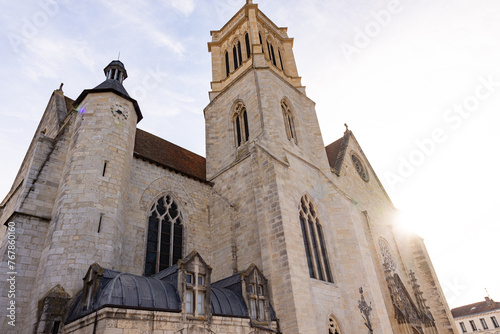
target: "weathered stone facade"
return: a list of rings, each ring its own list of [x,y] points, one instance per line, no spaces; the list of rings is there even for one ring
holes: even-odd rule
[[[293,40],[287,36],[286,28],[278,28],[250,0],[220,31],[213,32],[209,49],[212,54],[213,79],[209,105],[204,109],[206,124],[206,160],[160,139],[153,139],[161,145],[150,150],[168,150],[165,159],[140,150],[150,133],[139,136],[136,127],[142,116],[136,101],[129,97],[121,84],[126,75],[116,63],[107,67],[107,81],[92,90],[87,90],[74,102],[57,89],[52,96],[11,190],[1,205],[0,223],[15,225],[16,255],[16,327],[10,327],[7,308],[0,309],[0,329],[6,333],[51,333],[58,328],[60,333],[254,333],[269,331],[288,333],[363,333],[368,331],[359,309],[360,287],[371,306],[370,324],[375,333],[455,333],[450,312],[422,240],[399,230],[393,221],[397,212],[351,131],[325,149],[315,111],[315,103],[307,97],[296,67],[292,48]],[[212,268],[211,282],[224,279],[255,265],[266,279],[265,293],[242,291],[248,311],[248,317],[187,317],[185,288],[177,289],[184,307],[177,312],[107,307],[67,324],[60,323],[60,309],[49,306],[55,286],[64,295],[57,305],[70,298],[76,303],[83,288],[82,278],[94,262],[112,271],[141,275],[145,273],[152,205],[166,195],[174,200],[182,217],[182,258],[195,251]],[[0,291],[1,306],[9,302],[8,233],[1,244]],[[251,296],[268,307],[271,303],[280,322],[270,322],[270,311],[257,322],[251,312]],[[310,218],[301,218],[298,211],[304,197],[311,206],[301,212],[314,212]],[[202,175],[190,168],[201,161],[204,169]],[[236,105],[244,107],[244,113],[235,114]],[[283,102],[289,109],[287,114],[283,109]]]

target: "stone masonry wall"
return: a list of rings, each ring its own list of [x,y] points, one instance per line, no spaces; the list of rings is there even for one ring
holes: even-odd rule
[[[105,334],[173,334],[178,333],[201,334],[211,333],[224,334],[265,334],[270,332],[251,327],[250,320],[242,318],[233,318],[214,316],[210,324],[202,319],[198,319],[186,320],[181,313],[159,312],[132,310],[113,308],[106,308],[97,312],[97,316],[94,314],[90,315],[65,326],[63,334],[91,334],[95,332]],[[273,323],[273,330],[278,327]]]
[[[52,212],[52,221],[48,232],[46,245],[41,256],[41,262],[37,276],[38,285],[37,290],[31,297],[35,302],[58,283],[73,297],[81,288],[81,280],[90,265],[97,260],[102,266],[112,269],[118,268],[121,261],[123,226],[130,173],[134,141],[136,118],[132,103],[112,93],[89,94],[82,103],[84,112],[79,112],[71,126],[69,149],[58,192],[56,203]],[[125,120],[119,120],[112,116],[109,106],[117,104],[130,116]],[[103,166],[106,159],[109,163],[103,176]]]
[[[62,120],[63,116],[67,113],[64,95],[60,91],[56,90],[52,95],[48,103],[31,143],[23,160],[22,164],[14,181],[11,189],[1,204],[6,206],[0,212],[0,224],[3,224],[16,209],[15,205],[21,192],[18,189],[23,182],[25,177],[29,170],[30,166],[36,147],[43,130],[45,132],[44,137],[53,139],[57,136],[63,123]]]
[[[148,218],[151,207],[161,195],[170,194],[179,206],[183,216],[184,233],[183,248],[183,258],[195,249],[211,266],[211,232],[209,228],[209,206],[211,187],[207,184],[145,161],[134,158],[130,181],[130,188],[127,198],[127,211],[124,228],[123,263],[118,269],[122,271],[140,275],[144,273],[146,249],[146,242],[148,227]]]

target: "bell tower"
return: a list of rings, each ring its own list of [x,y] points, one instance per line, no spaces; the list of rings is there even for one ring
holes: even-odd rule
[[[231,212],[216,209],[211,210],[212,234],[218,237],[213,241],[214,257],[211,263],[217,280],[243,270],[253,263],[263,270],[264,275],[270,279],[270,294],[284,333],[306,333],[315,326],[304,305],[312,305],[311,297],[303,283],[309,279],[308,271],[301,267],[306,263],[289,259],[305,259],[297,206],[306,192],[323,189],[324,176],[331,173],[315,110],[315,103],[307,97],[296,67],[293,51],[293,39],[287,36],[287,28],[277,27],[252,1],[248,1],[220,30],[211,32],[212,40],[208,45],[212,58],[212,78],[209,105],[205,108],[207,180],[213,183],[216,195],[212,208],[223,208],[229,203]]]
[[[292,49],[293,45],[293,38],[289,38],[287,34],[287,28],[279,28],[261,12],[256,4],[249,0],[243,8],[220,30],[211,32],[212,40],[208,45],[209,51],[212,55],[212,73],[213,79],[211,85],[210,99],[212,100],[249,68],[255,67],[260,68],[269,68],[290,84],[305,93],[304,87],[301,86],[301,79],[298,74]]]

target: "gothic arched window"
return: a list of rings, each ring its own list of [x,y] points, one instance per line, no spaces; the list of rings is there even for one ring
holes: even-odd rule
[[[328,334],[341,334],[340,328],[338,324],[333,315],[332,314],[329,318],[329,330]]]
[[[329,282],[333,282],[328,261],[328,258],[324,241],[323,233],[315,207],[308,196],[304,195],[301,200],[299,207],[299,216],[308,266],[310,275],[310,277]]]
[[[178,260],[182,258],[183,230],[183,217],[177,204],[170,195],[164,195],[157,200],[157,202],[152,205],[148,222],[148,229],[146,254],[145,275],[152,275],[177,263]]]
[[[268,50],[269,56],[269,60],[274,64],[272,65],[277,66],[276,59],[274,52],[274,48],[272,44],[272,42],[267,41]]]
[[[278,48],[278,53],[280,62],[281,70],[284,70],[282,58],[280,50]]]
[[[233,51],[233,56],[234,66],[234,70],[238,69],[241,66],[242,62],[242,55],[241,44],[239,40],[237,40],[234,42]]]
[[[251,50],[249,36],[247,32],[245,35],[245,39],[246,49],[247,59],[250,58],[251,54]]]
[[[228,77],[230,73],[229,55],[229,54],[226,50],[225,55],[225,59],[226,73],[226,77]]]
[[[235,110],[233,115],[236,138],[237,147],[240,147],[241,145],[249,140],[249,129],[247,112],[244,104],[240,102],[236,105]]]
[[[294,119],[293,115],[290,108],[287,103],[283,100],[281,103],[281,108],[282,108],[285,125],[286,132],[288,140],[295,142],[297,145],[297,139],[295,130]]]

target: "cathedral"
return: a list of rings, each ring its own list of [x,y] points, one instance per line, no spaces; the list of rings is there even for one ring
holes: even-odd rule
[[[37,333],[172,334],[176,333],[393,334],[456,334],[453,319],[422,239],[398,228],[394,221],[397,212],[351,130],[347,129],[339,139],[325,147],[312,100],[308,99],[294,60],[293,43],[285,28],[277,26],[249,0],[219,31],[212,31],[208,47],[212,60],[212,79],[209,101],[204,111],[206,127],[206,159],[136,127],[143,117],[139,103],[125,90],[126,68],[116,59],[104,68],[105,80],[94,88],[83,90],[76,99],[65,96],[62,87],[53,92],[11,189],[0,205],[0,220],[4,233],[0,249],[0,333]]]

